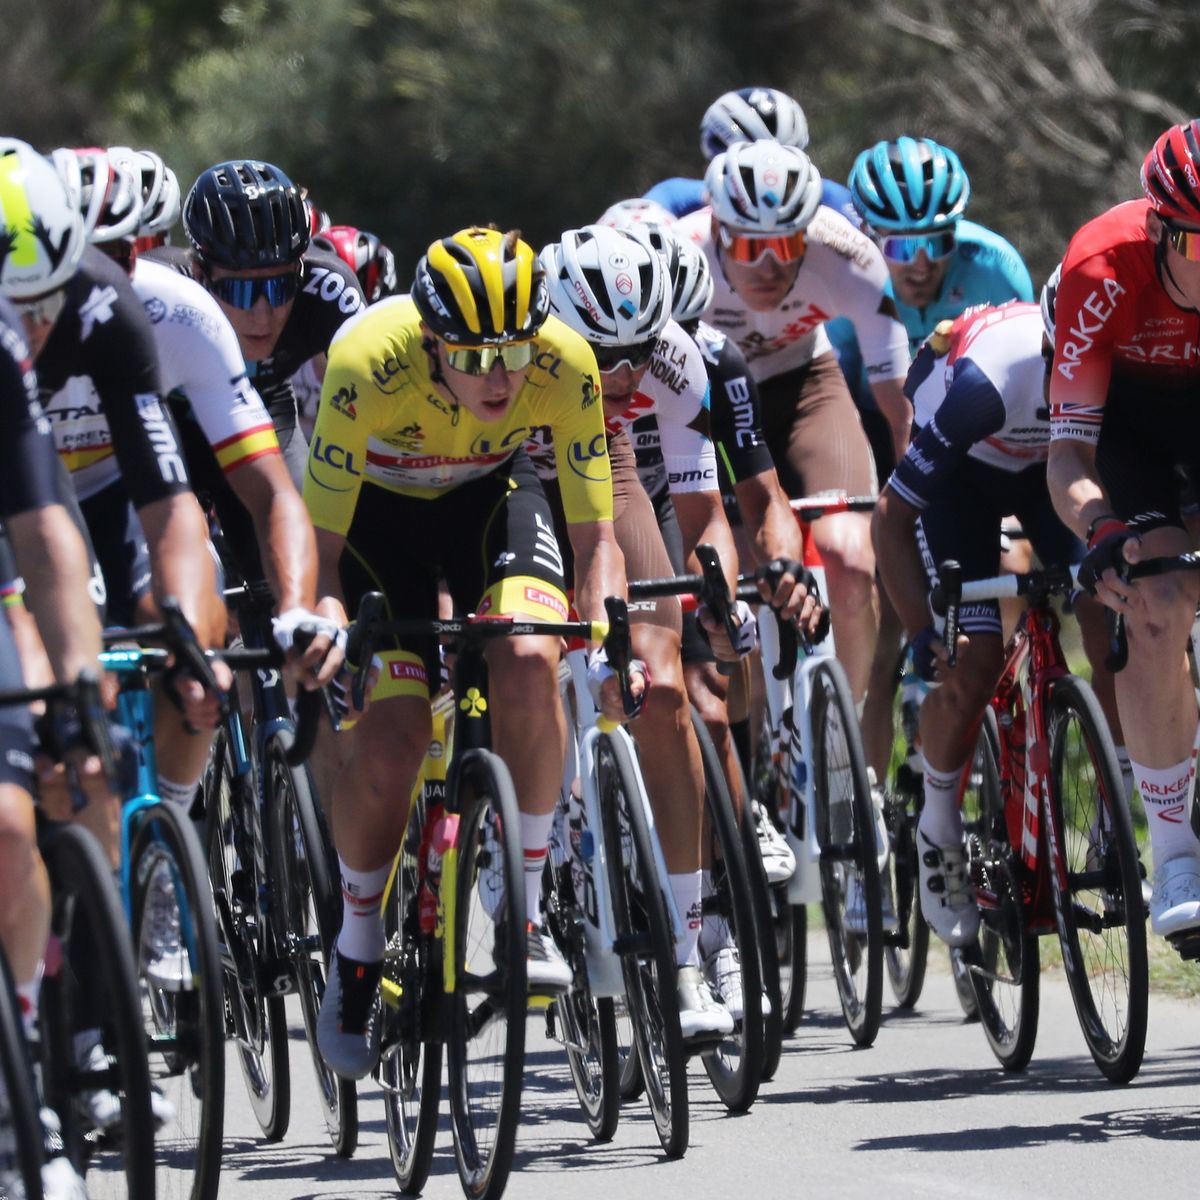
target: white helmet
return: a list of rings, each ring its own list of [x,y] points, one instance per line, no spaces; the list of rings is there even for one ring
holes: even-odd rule
[[[107,150],[110,161],[115,167],[126,166],[132,171],[140,186],[141,208],[136,236],[147,236],[165,230],[179,217],[180,195],[177,181],[158,154],[147,150],[135,151],[128,147],[114,146]],[[157,228],[173,207],[173,213],[161,228]]]
[[[1049,341],[1053,344],[1055,340],[1055,326],[1056,292],[1061,281],[1062,263],[1059,262],[1043,287],[1040,296],[1040,305],[1044,332]]]
[[[181,192],[176,175],[172,169],[164,165],[162,185],[156,197],[144,203],[138,235],[145,237],[155,236],[167,233],[179,219],[181,210]],[[142,155],[148,155],[152,152],[142,151]]]
[[[785,93],[772,88],[753,87],[727,92],[717,99],[705,112],[700,125],[701,149],[704,157],[710,160],[734,143],[739,141],[774,140],[804,150],[809,140],[806,117],[799,103]]]
[[[25,142],[11,138],[0,138],[0,292],[18,302],[61,288],[74,276],[87,243],[78,206],[62,183],[53,164]]]
[[[614,203],[597,219],[596,224],[621,229],[628,229],[638,224],[651,223],[664,226],[672,224],[676,219],[673,213],[658,202],[644,198],[631,198]]]
[[[699,319],[708,307],[713,297],[714,282],[706,254],[692,239],[676,238],[679,247],[673,276],[674,284],[672,307],[672,316],[675,321],[684,324]]]
[[[135,236],[142,210],[142,195],[140,173],[133,163],[133,152],[121,147],[116,148],[118,154],[113,156],[103,149],[90,147],[73,150],[62,148],[53,152],[54,163],[68,191],[77,198],[89,242],[98,244]]]
[[[711,161],[705,177],[705,188],[709,196],[713,214],[722,225],[752,234],[790,233],[807,228],[821,202],[821,181],[819,173],[802,150],[773,141],[737,142]]]
[[[604,226],[595,225],[565,232],[559,242],[546,245],[539,258],[545,271],[553,313],[595,345],[608,346],[632,345],[658,338],[670,317],[671,284],[661,257],[643,237]]]

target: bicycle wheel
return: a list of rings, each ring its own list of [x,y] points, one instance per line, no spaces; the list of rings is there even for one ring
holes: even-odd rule
[[[20,1009],[6,956],[0,947],[0,1087],[0,1141],[12,1147],[15,1160],[2,1166],[5,1173],[9,1171],[22,1186],[25,1200],[42,1200],[43,1129],[39,1116],[39,1102],[28,1043],[25,1036]],[[0,1173],[0,1195],[5,1193],[7,1180]]]
[[[202,783],[207,825],[209,870],[216,909],[229,1029],[254,1116],[268,1143],[282,1140],[290,1122],[290,1069],[288,1031],[283,995],[291,981],[264,966],[274,955],[274,941],[260,909],[260,897],[267,892],[264,840],[252,774],[236,775],[225,731],[218,732]]]
[[[788,1035],[794,1034],[802,1019],[806,992],[808,911],[806,904],[791,904],[787,898],[787,883],[780,883],[771,886],[777,955],[779,963],[782,1023],[784,1032]]]
[[[734,1032],[701,1058],[718,1096],[730,1111],[746,1112],[757,1097],[762,1078],[764,1057],[763,992],[755,910],[738,822],[720,760],[705,725],[693,707],[691,716],[704,767],[705,795],[702,861],[710,862],[711,893],[702,897],[703,935],[717,928],[716,945],[703,947],[711,955],[725,956],[725,965],[734,967],[731,979],[724,983],[719,975],[711,981],[727,1006],[733,1002]],[[743,814],[744,824],[753,825],[748,813]],[[739,994],[742,1012],[736,1013]]]
[[[614,1009],[619,1080],[619,1094],[621,1102],[628,1102],[638,1099],[645,1090],[645,1086],[633,1030],[633,1025],[625,996],[614,1000]]]
[[[80,827],[65,824],[46,831],[38,843],[52,882],[52,932],[60,941],[61,959],[56,972],[46,976],[40,998],[44,1100],[61,1118],[64,1145],[76,1168],[87,1175],[87,1192],[92,1199],[153,1200],[155,1193],[155,1153],[148,1057],[129,930],[107,858],[92,835]],[[104,1135],[92,1123],[84,1108],[85,1095],[103,1088],[118,1099],[118,1126]],[[99,1038],[85,1062],[78,1059],[75,1035],[98,1030]]]
[[[456,1159],[462,1186],[472,1200],[498,1197],[503,1191],[512,1165],[522,1086],[527,1002],[523,853],[519,812],[510,775],[502,760],[487,750],[469,750],[451,764],[450,807],[461,814],[458,839],[454,913],[446,917],[453,941],[454,986],[448,1047],[448,1074]]]
[[[425,805],[420,796],[413,805],[384,908],[386,943],[381,990],[381,1059],[376,1075],[383,1090],[389,1151],[396,1180],[402,1192],[413,1195],[422,1192],[430,1172],[436,1136],[441,1087],[442,1046],[435,1033],[441,981],[440,960],[436,957],[433,934],[422,930],[419,918],[420,855],[425,825]]]
[[[982,916],[978,939],[958,952],[968,971],[979,1017],[993,1054],[1007,1071],[1022,1071],[1032,1056],[1037,1031],[1039,1000],[1039,961],[1037,937],[1026,930],[1021,869],[1011,848],[997,764],[998,732],[993,711],[988,707],[971,770],[979,769],[978,812],[964,811],[968,868]]]
[[[603,827],[604,858],[611,892],[628,1009],[641,1074],[660,1143],[668,1157],[680,1157],[686,1152],[689,1136],[686,1059],[679,1019],[673,937],[662,882],[658,876],[652,841],[628,741],[622,735],[600,736],[595,744],[595,765]]]
[[[156,1134],[158,1200],[190,1196],[191,1200],[215,1200],[220,1182],[225,1092],[225,1021],[221,970],[208,874],[199,840],[187,816],[166,802],[140,810],[130,853],[130,912],[152,1083],[173,1110],[173,1118]]]
[[[1083,681],[1068,675],[1056,682],[1049,710],[1050,774],[1050,810],[1047,828],[1052,892],[1064,966],[1086,1043],[1100,1071],[1112,1082],[1127,1083],[1139,1070],[1145,1047],[1148,1001],[1148,972],[1144,905],[1136,846],[1121,776],[1108,727],[1094,693]]]
[[[825,657],[811,675],[810,717],[813,728],[816,837],[819,846],[822,900],[835,977],[845,1020],[856,1045],[869,1046],[877,1034],[881,1014],[883,963],[881,899],[873,805],[855,709],[844,671],[834,659]]]
[[[610,1141],[618,1126],[620,1103],[620,1064],[618,1059],[616,1021],[611,997],[593,997],[588,975],[583,925],[585,919],[576,897],[570,858],[564,850],[554,848],[553,841],[543,885],[547,923],[553,938],[574,973],[571,992],[554,1000],[551,1010],[553,1021],[561,1027],[559,1035],[565,1047],[573,1084],[591,1134],[598,1143]]]
[[[326,966],[333,953],[341,917],[340,889],[329,864],[333,856],[319,804],[315,801],[307,768],[289,766],[286,755],[292,738],[277,734],[267,740],[262,767],[265,804],[270,833],[270,872],[274,881],[274,912],[277,925],[276,941],[288,960],[297,990],[324,1121],[337,1156],[351,1157],[359,1139],[356,1083],[341,1078],[327,1066],[317,1047],[316,1024],[325,987]]]

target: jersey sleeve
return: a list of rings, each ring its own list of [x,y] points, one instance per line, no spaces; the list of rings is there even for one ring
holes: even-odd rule
[[[711,435],[709,376],[699,346],[674,323],[669,323],[641,386],[653,397],[669,491],[674,494],[719,490],[715,449]],[[657,378],[656,371],[665,353],[671,356],[670,368],[662,371],[662,378]]]
[[[914,439],[887,484],[899,497],[919,510],[925,509],[940,493],[946,481],[967,455],[973,445],[1001,429],[1004,424],[1006,410],[1000,392],[985,372],[969,358],[963,357],[955,363],[952,381],[940,406]],[[940,386],[927,373],[928,386]],[[920,352],[923,356],[930,348],[926,347]]]
[[[909,364],[909,340],[907,331],[899,317],[893,300],[887,291],[888,273],[882,255],[875,246],[870,246],[866,263],[861,264],[856,260],[848,260],[839,280],[840,315],[848,318],[852,322],[868,378],[872,383],[884,380],[905,378]]]
[[[1050,382],[1050,441],[1065,440],[1097,444],[1113,367],[1113,352],[1119,330],[1124,323],[1125,309],[1137,304],[1137,298],[1118,284],[1107,255],[1093,255],[1071,264],[1069,253],[1055,298],[1055,349]]]
[[[701,344],[709,379],[710,394],[711,434],[721,468],[731,485],[773,469],[774,464],[763,430],[757,385],[737,345],[730,339],[723,339],[723,345],[710,347]]]
[[[58,502],[57,485],[58,464],[49,422],[42,412],[28,351],[22,335],[15,328],[0,321],[0,515],[5,518]]]
[[[304,479],[303,496],[315,526],[345,536],[351,524],[361,488],[369,438],[373,424],[370,418],[376,406],[387,398],[378,396],[362,354],[353,338],[333,346],[326,371]]]

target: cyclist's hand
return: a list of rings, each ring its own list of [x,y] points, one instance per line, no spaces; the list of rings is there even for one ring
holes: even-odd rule
[[[1118,570],[1126,564],[1133,564],[1141,560],[1141,540],[1129,530],[1111,532],[1097,541],[1080,564],[1078,575],[1079,584],[1116,612],[1129,616],[1142,606],[1142,597],[1135,582],[1121,579]]]
[[[921,631],[910,643],[913,669],[917,676],[931,688],[939,686],[944,682],[949,669],[949,651],[931,624]],[[969,644],[969,639],[961,632],[957,639],[957,652],[960,656]]]
[[[329,685],[329,693],[338,717],[339,730],[348,731],[363,717],[370,707],[372,693],[379,680],[382,670],[382,660],[374,655],[367,673],[363,704],[361,709],[355,707],[353,700],[353,676],[357,668],[345,660],[342,667]]]
[[[788,559],[776,559],[766,566],[772,569],[766,573],[762,567],[756,573],[757,586],[761,596],[781,618],[795,622],[808,638],[816,637],[823,610],[817,594],[809,587],[810,575],[801,563]],[[782,571],[776,584],[772,586],[776,568]]]
[[[301,608],[291,609],[272,619],[273,633],[278,644],[288,655],[288,663],[302,687],[314,690],[330,683],[339,672],[345,660],[346,629],[347,619],[341,604],[332,597],[324,597],[317,604],[314,612]],[[303,626],[312,626],[317,634],[300,654],[295,651],[293,641],[296,631]]]
[[[601,647],[590,655],[587,674],[589,690],[597,707],[604,718],[615,723],[625,723],[639,715],[645,699],[650,679],[645,663],[638,659],[631,659],[629,666],[629,679],[630,691],[636,705],[634,714],[626,714],[619,681]]]
[[[220,701],[216,694],[208,692],[200,682],[186,675],[179,675],[174,681],[174,690],[184,717],[185,728],[194,733],[206,733],[216,729],[220,721]],[[228,691],[232,685],[233,677],[228,665],[218,658],[211,661],[212,670],[221,691]]]
[[[757,622],[747,603],[740,600],[733,605],[733,619],[737,627],[737,639],[732,643],[723,623],[718,621],[703,605],[697,610],[698,619],[708,637],[710,647],[719,660],[729,662],[738,661],[752,653],[757,646]]]

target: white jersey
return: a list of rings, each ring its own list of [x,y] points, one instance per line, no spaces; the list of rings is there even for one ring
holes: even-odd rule
[[[138,258],[130,282],[152,325],[163,395],[178,392],[186,397],[222,468],[227,471],[265,453],[279,452],[272,421],[255,389],[249,383],[236,334],[212,296],[199,283],[162,264]],[[45,405],[52,414],[56,445],[71,470],[72,481],[80,500],[95,495],[120,477],[119,463],[112,451],[112,435],[90,376],[73,376]]]
[[[616,418],[605,418],[606,431],[611,436],[649,414],[656,417],[666,483],[672,493],[719,491],[715,450],[709,434],[709,381],[704,359],[694,340],[673,320],[666,325],[647,368],[626,410]],[[541,479],[555,478],[555,462],[548,428],[538,426],[526,446]]]
[[[909,365],[908,335],[886,291],[889,275],[883,256],[874,242],[837,211],[822,204],[806,230],[806,251],[792,287],[777,308],[767,313],[750,310],[725,279],[713,235],[711,210],[706,207],[689,214],[672,227],[674,233],[691,238],[706,251],[714,281],[714,296],[703,318],[736,340],[757,382],[803,367],[832,348],[823,326],[837,316],[851,320],[871,382],[903,378]]]

